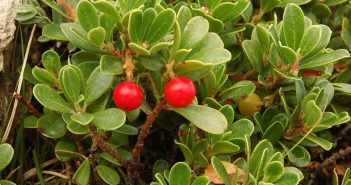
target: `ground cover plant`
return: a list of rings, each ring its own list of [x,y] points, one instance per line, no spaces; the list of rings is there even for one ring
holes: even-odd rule
[[[350,62],[351,36],[351,3],[346,0],[219,0],[58,0],[30,0],[24,4],[14,7],[19,28],[17,40],[23,63],[18,68],[20,76],[14,96],[14,108],[8,106],[8,115],[1,125],[0,168],[0,184],[111,184],[196,185],[217,184],[234,185],[238,184],[279,185],[320,184],[347,185],[351,184],[349,167],[351,150],[350,130],[351,76]],[[19,107],[14,121],[17,103]]]

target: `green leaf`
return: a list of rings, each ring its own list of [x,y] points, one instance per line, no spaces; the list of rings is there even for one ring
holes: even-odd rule
[[[208,177],[204,176],[199,176],[195,178],[191,185],[209,185],[210,183],[210,179],[209,181]]]
[[[37,122],[38,118],[33,115],[29,115],[31,116],[26,117],[23,121],[24,128],[37,128]]]
[[[298,5],[302,5],[307,3],[311,1],[312,0],[281,0],[281,2],[280,6],[283,7],[287,6],[289,3],[293,3]]]
[[[36,79],[40,82],[44,84],[52,86],[58,83],[57,82],[57,81],[54,75],[55,74],[53,74],[42,68],[40,68],[36,66],[32,69],[32,74],[35,78]]]
[[[312,142],[317,144],[323,148],[323,149],[329,151],[332,147],[333,145],[334,144],[329,141],[320,137],[319,137],[316,135],[312,133],[310,134],[305,138],[309,140],[309,141],[313,141]]]
[[[132,43],[132,42],[128,44],[128,47],[138,54],[139,55],[150,55],[150,52],[146,49],[139,45],[135,43]]]
[[[94,1],[92,2],[95,7],[96,8],[100,11],[112,17],[116,20],[120,22],[121,21],[121,17],[115,6],[114,6],[112,2],[103,0],[97,0],[99,1]]]
[[[322,31],[321,27],[317,25],[312,25],[314,26],[310,26],[306,31],[302,39],[299,52],[302,57],[308,55],[317,45],[320,42],[321,38]]]
[[[173,43],[169,42],[160,42],[156,44],[151,47],[149,51],[150,51],[151,54],[154,54],[163,49],[173,45]]]
[[[154,71],[160,71],[165,64],[165,62],[160,56],[156,55],[153,55],[149,56],[139,56],[136,58],[135,59],[144,67],[149,70]]]
[[[302,38],[304,33],[305,23],[304,15],[301,9],[298,5],[290,3],[286,6],[283,17],[283,24],[284,36],[287,46],[288,46],[296,51],[300,45]]]
[[[190,183],[191,174],[191,170],[187,163],[181,162],[179,162],[174,165],[173,166],[170,171],[169,176],[169,183],[173,185],[189,185]]]
[[[157,160],[153,165],[152,172],[153,176],[154,175],[157,173],[162,173],[167,170],[169,169],[169,167],[168,162],[162,159]]]
[[[151,26],[155,19],[157,15],[157,13],[155,9],[153,8],[148,8],[143,12],[142,19],[142,24],[140,29],[140,25],[137,25],[137,30],[140,30],[140,39],[141,41],[145,41],[147,40],[146,38]]]
[[[343,49],[337,49],[339,50],[334,50],[330,52],[315,56],[315,57],[309,59],[302,62],[300,66],[300,69],[305,69],[322,66],[322,65],[326,65],[332,63],[341,59],[350,57],[350,53],[347,50]]]
[[[166,9],[162,11],[161,11],[154,20],[149,29],[146,39],[149,44],[152,44],[158,41],[168,34],[169,30],[170,31],[174,24],[176,15],[174,11],[171,9]]]
[[[230,179],[228,175],[228,173],[226,169],[220,160],[220,159],[215,156],[214,155],[211,159],[211,164],[218,175],[223,181],[225,185],[230,185],[231,183]]]
[[[76,183],[80,184],[81,185],[87,185],[89,183],[90,173],[90,167],[89,160],[85,160],[80,166],[78,169],[75,173],[73,177],[73,181]]]
[[[182,39],[180,47],[181,48],[189,49],[192,48],[207,35],[209,28],[209,22],[204,18],[200,16],[196,16],[198,17],[193,17],[187,24],[182,34]]]
[[[272,10],[280,4],[282,2],[279,0],[261,0],[260,3],[260,12],[263,12],[260,14],[263,14]]]
[[[232,124],[230,125],[230,129],[232,132],[231,137],[234,138],[244,138],[245,136],[246,135],[251,136],[253,134],[254,130],[254,124],[249,119],[243,118],[245,119],[240,119]]]
[[[88,128],[89,126],[87,125],[83,125],[73,121],[71,121],[67,123],[67,128],[71,133],[79,135],[82,134],[84,134],[88,133]]]
[[[72,157],[65,156],[60,153],[61,152],[73,153],[77,151],[74,141],[68,137],[63,137],[65,138],[60,139],[58,143],[55,146],[55,154],[59,161],[64,162],[69,161]]]
[[[59,55],[53,50],[48,50],[43,53],[41,58],[42,60],[43,65],[46,70],[52,73],[57,75],[61,68],[61,63]]]
[[[250,62],[252,66],[258,73],[259,74],[263,74],[264,70],[263,62],[262,58],[261,49],[259,43],[253,40],[246,40],[242,42],[243,49]]]
[[[109,89],[112,84],[114,80],[114,76],[110,74],[106,74],[102,72],[101,73],[100,67],[97,67],[91,74],[89,78],[88,77],[87,85],[85,90],[84,99],[85,97],[84,102],[85,106],[89,105],[100,97]]]
[[[94,116],[93,124],[100,129],[107,131],[110,130],[114,130],[119,128],[124,124],[126,120],[126,116],[124,112],[122,110],[115,108],[111,108],[103,111],[97,112],[93,114]]]
[[[276,185],[287,185],[285,184],[294,185],[298,185],[299,180],[299,176],[297,174],[293,173],[286,173],[277,181],[273,183]]]
[[[324,25],[318,25],[320,26],[322,30],[321,34],[321,38],[319,42],[315,48],[314,46],[314,48],[309,54],[305,56],[301,59],[301,60],[303,64],[303,61],[307,60],[312,57],[319,54],[320,52],[326,48],[329,43],[332,32],[328,26]]]
[[[250,165],[249,168],[250,173],[252,173],[255,177],[257,179],[263,175],[263,171],[265,166],[266,168],[266,163],[273,154],[274,150],[272,144],[267,140],[261,140],[256,146],[250,158],[250,163],[255,165]]]
[[[37,100],[44,106],[52,110],[64,113],[68,113],[73,112],[73,111],[69,104],[59,95],[58,95],[56,91],[47,85],[41,84],[36,84],[33,89],[33,93]]]
[[[37,123],[38,125],[38,130],[45,136],[51,138],[58,138],[62,137],[66,134],[67,130],[66,128],[66,124],[62,118],[61,115],[57,114],[47,114],[49,115],[44,115],[39,118]]]
[[[70,42],[71,44],[84,50],[98,54],[105,54],[108,53],[104,51],[96,45],[88,41],[86,37],[86,33],[81,26],[81,25],[74,23],[63,23],[60,25],[63,32]]]
[[[16,185],[16,184],[10,181],[6,180],[0,180],[0,184],[3,185]]]
[[[240,147],[237,145],[227,141],[220,141],[216,143],[215,143],[212,148],[213,151],[213,155],[222,154],[229,154],[237,152],[240,150]]]
[[[89,32],[90,30],[99,26],[99,18],[96,10],[92,3],[86,0],[82,0],[81,2],[80,0],[77,6],[77,18],[81,26],[83,27],[86,32]]]
[[[0,144],[0,171],[1,171],[9,165],[13,157],[14,153],[14,151],[11,145],[6,143],[2,143],[4,144]]]
[[[303,147],[299,145],[298,146],[294,148],[291,152],[287,153],[289,161],[293,163],[298,167],[303,167],[307,166],[311,159],[311,157],[308,151]],[[286,152],[290,149],[289,148],[283,144],[288,144],[286,143],[280,143],[283,147]]]
[[[92,29],[86,34],[88,34],[87,37],[89,41],[97,45],[97,46],[101,46],[104,42],[105,41],[106,33],[105,29],[102,27],[97,27]]]
[[[182,152],[184,157],[187,164],[191,165],[193,161],[193,159],[194,157],[192,152],[187,145],[184,144],[177,141],[177,140],[173,141],[179,146]]]
[[[341,37],[348,48],[351,49],[351,25],[349,19],[346,17],[344,17],[342,21],[342,26]]]
[[[181,62],[176,64],[174,68],[174,72],[179,76],[185,76],[189,78],[193,81],[195,81],[199,80],[209,73],[213,67],[213,65],[211,64],[206,64],[200,61],[192,60],[186,60],[188,61]]]
[[[114,131],[122,134],[129,135],[138,135],[138,128],[135,127],[127,124],[123,124],[122,126],[115,130]]]
[[[99,175],[103,181],[110,185],[116,185],[120,183],[120,177],[117,172],[113,169],[107,166],[103,165],[99,165],[95,167]]]
[[[214,49],[210,48],[208,49],[204,49],[193,55],[186,58],[188,60],[195,60],[200,61],[206,64],[210,64],[217,65],[222,64],[228,62],[231,58],[231,53],[227,50],[222,48],[218,48]]]
[[[51,23],[50,24],[46,24],[42,29],[42,35],[50,39],[54,40],[67,41],[67,39],[63,32],[62,31],[59,24]]]
[[[218,110],[226,117],[228,124],[229,124],[233,123],[234,119],[234,115],[235,115],[233,107],[229,105],[225,105]]]
[[[229,99],[229,98],[234,100],[236,102],[240,102],[255,91],[256,87],[254,83],[250,81],[240,81],[235,84],[227,89],[222,91],[219,96],[220,96],[222,100]]]
[[[308,127],[312,127],[320,122],[322,117],[322,112],[316,104],[314,100],[311,100],[307,102],[305,110],[303,113],[304,113],[304,122]]]
[[[105,55],[101,57],[100,62],[100,67],[102,72],[105,73],[109,74],[118,75],[122,74],[124,72],[123,65],[124,65],[121,59],[114,56],[109,55]]]
[[[145,0],[137,0],[129,1],[127,0],[127,10],[131,10],[136,9],[143,5],[145,2]]]
[[[274,182],[282,177],[284,173],[284,166],[281,162],[277,161],[274,161],[274,162],[267,163],[269,164],[264,168],[264,176],[263,181],[268,182]]]
[[[82,78],[82,74],[79,74],[80,71],[76,71],[80,69],[74,66],[70,65],[65,65],[61,70],[59,76],[60,81],[60,86],[62,89],[66,97],[75,105],[78,103],[82,85],[83,80]]]
[[[263,139],[267,139],[273,144],[277,142],[281,137],[284,133],[285,129],[284,125],[281,122],[277,121],[269,124],[271,125],[267,128],[262,137]]]
[[[88,125],[94,118],[94,116],[92,114],[88,113],[74,113],[73,115],[72,113],[71,119],[76,122],[83,125]]]
[[[234,3],[226,2],[221,3],[213,9],[212,16],[213,17],[220,20],[224,23],[228,21],[230,21],[240,16],[248,7],[250,3],[250,1],[246,0],[239,0]]]
[[[129,17],[128,30],[128,34],[131,41],[132,42],[137,43],[141,43],[141,31],[140,33],[139,29],[142,24],[143,19],[142,19],[143,14],[140,10],[136,10],[131,13]]]
[[[216,134],[220,134],[224,133],[227,127],[227,121],[224,115],[218,111],[212,108],[204,106],[194,105],[189,105],[188,107],[182,108],[176,108],[172,110],[178,113],[187,119],[196,126],[201,129],[209,133]]]

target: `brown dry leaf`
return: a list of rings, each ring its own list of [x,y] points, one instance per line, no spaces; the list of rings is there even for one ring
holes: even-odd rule
[[[236,173],[239,173],[239,182],[243,182],[244,181],[245,173],[244,171],[237,167],[233,164],[229,162],[223,161],[221,161],[221,162],[225,168],[231,180],[233,180],[235,177]],[[207,166],[204,172],[204,175],[208,177],[212,183],[217,184],[225,184],[216,172],[212,165],[211,164]]]

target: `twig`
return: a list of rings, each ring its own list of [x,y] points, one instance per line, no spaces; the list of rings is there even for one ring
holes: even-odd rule
[[[164,105],[164,100],[162,99],[157,102],[157,103],[155,107],[149,116],[147,117],[146,121],[141,129],[140,133],[138,136],[137,141],[133,149],[132,153],[132,157],[131,161],[128,165],[128,175],[131,179],[133,183],[134,184],[138,184],[139,173],[140,157],[141,151],[143,147],[145,138],[146,138],[154,121],[162,109]]]
[[[337,153],[333,153],[333,155],[322,162],[320,166],[322,168],[324,168],[330,165],[331,164],[333,164],[333,162],[338,160],[339,159],[345,158],[346,156],[351,155],[351,147],[349,146],[344,149],[340,149]]]
[[[110,147],[105,141],[103,138],[98,132],[95,126],[94,126],[90,124],[89,126],[89,130],[92,138],[97,144],[100,149],[105,152],[113,156],[120,164],[125,165],[125,160],[123,160],[119,153],[115,150]]]
[[[23,80],[24,78],[24,71],[26,66],[29,53],[31,44],[34,36],[34,33],[36,29],[36,25],[35,23],[32,29],[26,50],[26,52],[24,58],[20,75],[18,80],[18,84],[16,92],[18,94],[20,94],[21,89]],[[18,104],[18,100],[16,99],[15,99],[11,115],[5,131],[2,139],[2,143],[5,143],[7,140],[12,127]]]
[[[101,181],[101,180],[97,172],[96,167],[96,162],[95,155],[97,151],[97,143],[93,141],[92,144],[90,151],[89,157],[88,158],[90,162],[91,166],[93,170],[93,174],[95,182],[100,185],[100,184],[104,184]]]
[[[143,73],[141,77],[143,77],[147,79],[150,84],[151,88],[152,91],[154,95],[157,100],[160,98],[160,95],[152,78],[150,74],[151,73]]]
[[[22,103],[27,107],[28,111],[29,112],[34,115],[34,116],[38,118],[42,116],[41,115],[37,109],[28,101],[24,99],[22,95],[17,93],[16,91],[13,95],[18,101]]]

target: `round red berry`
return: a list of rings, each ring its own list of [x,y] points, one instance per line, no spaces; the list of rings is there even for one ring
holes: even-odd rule
[[[196,90],[193,82],[187,78],[185,77],[179,77],[174,79],[173,79],[166,84],[164,91],[164,95],[167,102],[169,104],[177,108],[182,108],[187,106],[191,103],[195,96],[196,92]]]
[[[132,82],[123,82],[121,83],[115,87],[113,94],[113,99],[116,106],[126,111],[131,111],[136,109],[142,105],[143,101],[143,92],[140,86]]]

